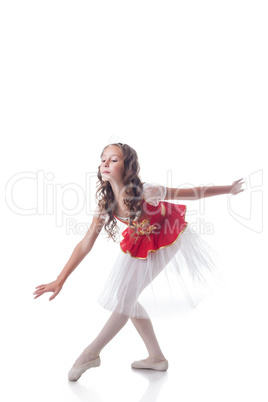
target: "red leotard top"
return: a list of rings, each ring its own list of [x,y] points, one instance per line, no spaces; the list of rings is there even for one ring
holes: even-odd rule
[[[124,238],[120,243],[121,248],[124,253],[129,253],[132,258],[146,259],[149,252],[155,252],[160,249],[171,245],[177,240],[180,234],[184,231],[188,224],[185,220],[186,206],[162,201],[156,206],[149,203],[144,199],[142,203],[142,212],[139,218],[134,221],[132,227],[128,226],[122,233]],[[128,224],[128,222],[121,220],[119,216],[113,215],[120,221]]]

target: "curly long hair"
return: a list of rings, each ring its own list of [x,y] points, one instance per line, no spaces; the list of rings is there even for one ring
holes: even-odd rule
[[[106,145],[101,154],[101,158],[107,146],[117,146],[122,150],[124,158],[124,174],[123,178],[124,188],[126,195],[124,198],[124,203],[128,209],[129,219],[129,224],[132,228],[132,224],[135,218],[141,214],[142,194],[143,184],[139,176],[140,167],[137,154],[135,150],[127,144],[117,143]],[[119,231],[118,230],[117,221],[114,215],[114,211],[116,207],[116,200],[112,188],[109,181],[103,181],[102,178],[99,165],[97,177],[98,177],[96,196],[99,208],[102,213],[109,214],[104,224],[104,228],[108,235],[108,238],[112,238],[115,242]]]

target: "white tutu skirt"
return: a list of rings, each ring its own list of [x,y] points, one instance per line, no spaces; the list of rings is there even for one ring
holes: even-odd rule
[[[178,311],[196,307],[206,294],[207,289],[212,289],[211,284],[219,274],[216,265],[215,258],[217,259],[216,253],[200,235],[193,232],[188,226],[173,244],[160,249],[155,252],[149,252],[146,259],[135,258],[121,251],[115,262],[104,288],[98,299],[99,304],[104,308],[110,311],[120,313],[130,317],[145,318],[162,312],[166,315],[168,310]]]

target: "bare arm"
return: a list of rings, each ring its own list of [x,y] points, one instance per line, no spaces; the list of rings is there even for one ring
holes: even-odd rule
[[[75,269],[85,257],[91,250],[103,226],[103,224],[101,220],[97,218],[93,218],[93,220],[89,229],[84,238],[78,243],[73,252],[70,258],[61,272],[57,278],[63,283],[65,282],[68,277]]]
[[[235,195],[243,191],[242,186],[243,182],[241,183],[242,179],[235,181],[232,185],[222,186],[215,186],[197,187],[186,189],[171,188],[167,188],[167,192],[165,200],[178,200],[182,199],[195,200],[203,198],[208,197],[224,194],[231,194]]]
[[[39,297],[46,292],[53,292],[53,294],[49,300],[55,298],[62,288],[63,285],[68,277],[75,269],[90,251],[92,248],[105,222],[99,218],[94,217],[90,227],[84,238],[78,243],[74,249],[72,254],[61,272],[58,276],[56,280],[48,284],[44,285],[37,286],[34,293],[35,299]]]

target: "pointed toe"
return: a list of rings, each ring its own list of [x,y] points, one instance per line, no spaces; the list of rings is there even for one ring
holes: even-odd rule
[[[68,380],[71,381],[77,381],[85,371],[89,369],[89,368],[96,367],[100,366],[100,357],[98,356],[97,358],[85,364],[78,366],[73,366],[69,372],[68,375]]]

